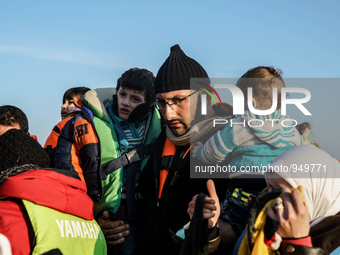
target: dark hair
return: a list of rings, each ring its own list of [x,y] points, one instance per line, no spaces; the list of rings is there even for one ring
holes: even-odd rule
[[[272,102],[272,88],[277,86],[278,90],[278,108],[282,107],[281,106],[281,88],[285,86],[284,82],[282,78],[282,71],[273,67],[267,66],[260,66],[253,68],[249,69],[237,82],[236,86],[240,88],[246,97],[246,99],[248,94],[247,90],[248,86],[253,88],[253,96],[260,97],[263,99],[268,99]]]
[[[299,133],[302,137],[303,139],[307,136],[303,133],[307,132],[306,134],[310,133],[311,131],[311,124],[307,122],[303,122],[303,123],[296,125],[295,127],[298,131]],[[320,145],[317,142],[309,140],[309,139],[308,137],[308,141],[313,145],[321,149]]]
[[[8,105],[3,105],[5,106],[0,106],[0,124],[3,125],[8,126],[12,126],[16,123],[19,124],[21,130],[25,132],[26,134],[28,131],[28,121],[27,117],[24,112],[20,109],[14,106]]]
[[[154,86],[155,78],[152,72],[149,71],[145,69],[133,68],[131,68],[123,73],[121,77],[117,80],[117,85],[116,89],[118,93],[118,91],[120,87],[136,90],[141,91],[141,92],[145,91],[145,100],[147,105],[151,104],[154,98]]]
[[[279,69],[275,69],[274,67],[268,66],[257,66],[259,67],[252,68],[248,70],[245,74],[243,74],[241,78],[267,78],[272,77],[277,78],[281,78],[282,81],[282,71]]]
[[[81,97],[88,91],[92,89],[85,87],[74,87],[69,89],[64,93],[63,98],[63,105],[66,101],[67,100],[71,100],[76,96]]]
[[[306,122],[302,122],[304,123],[299,124],[296,126],[295,126],[297,130],[298,130],[301,135],[305,132],[306,128],[307,129],[311,130],[311,126],[310,123]]]

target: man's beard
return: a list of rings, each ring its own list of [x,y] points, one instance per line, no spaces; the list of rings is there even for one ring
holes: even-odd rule
[[[182,120],[183,119],[173,119],[169,121],[166,122],[169,128],[175,136],[179,137],[185,134],[189,131],[191,126],[195,125],[195,124],[204,120],[204,116],[202,115],[201,114],[199,110],[201,105],[201,101],[199,95],[200,95],[198,92],[197,96],[192,97],[190,102],[189,119],[190,122],[189,125],[185,124]],[[169,123],[174,122],[178,121],[182,126],[181,128],[174,128],[169,125]]]
[[[175,136],[180,136],[188,132],[190,128],[191,127],[189,127],[179,119],[174,119],[170,121],[167,121],[167,124],[170,129]],[[169,124],[173,122],[179,122],[180,125],[181,123],[181,127],[175,128],[171,127]]]

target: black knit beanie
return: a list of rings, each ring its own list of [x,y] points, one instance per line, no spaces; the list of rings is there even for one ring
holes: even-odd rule
[[[193,59],[189,57],[183,52],[178,44],[171,47],[171,52],[169,56],[160,68],[158,72],[156,77],[154,86],[155,94],[159,93],[163,93],[178,90],[194,89],[190,85],[190,78],[205,78],[203,82],[210,85],[210,81],[208,75],[202,66],[198,62]]]
[[[46,152],[38,142],[23,131],[16,129],[11,129],[0,136],[0,171],[2,172],[10,168],[17,166],[28,164],[33,164],[38,166],[42,168],[49,168],[50,160],[48,155]]]

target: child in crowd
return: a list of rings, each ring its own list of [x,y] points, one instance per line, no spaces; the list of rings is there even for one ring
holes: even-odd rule
[[[81,99],[86,92],[90,90],[89,88],[85,87],[74,87],[69,89],[64,93],[63,98],[63,103],[61,107],[61,117],[62,121],[59,122],[53,129],[51,133],[48,137],[45,143],[44,148],[50,157],[50,167],[54,167],[54,158],[55,148],[57,145],[58,138],[60,134],[62,129],[68,120],[77,115],[81,110],[74,104],[75,100]]]
[[[28,134],[37,141],[38,140],[36,135],[32,135],[29,133],[28,120],[26,115],[22,110],[17,107],[10,105],[2,105],[4,106],[0,106],[0,135],[4,134],[7,131],[11,129],[19,129],[23,131]]]
[[[244,115],[236,116],[226,124],[223,130],[219,131],[213,136],[203,145],[199,142],[193,149],[193,157],[197,157],[201,161],[210,164],[215,164],[223,161],[223,165],[235,166],[239,171],[248,167],[253,170],[256,166],[259,171],[229,173],[228,190],[226,194],[225,201],[221,205],[221,218],[231,226],[234,232],[230,239],[236,241],[235,237],[239,236],[245,227],[246,221],[248,217],[249,205],[259,193],[266,185],[261,168],[269,165],[279,154],[292,147],[305,144],[303,139],[288,116],[281,114],[280,108],[281,88],[286,86],[281,76],[281,71],[271,67],[259,66],[248,71],[239,79],[236,86],[241,89],[245,97],[245,111]],[[272,106],[273,88],[277,88],[278,103],[275,111],[268,115],[257,115],[251,112],[247,107],[248,97],[247,87],[251,87],[253,91],[252,96],[253,107],[259,110],[269,110]],[[282,121],[284,121],[285,126],[281,125]],[[251,120],[251,125],[246,124]],[[231,125],[232,122],[237,124]]]
[[[4,106],[0,106],[0,135],[4,134],[4,133],[10,129],[19,129],[25,132],[26,133],[28,133],[28,120],[26,114],[20,109],[14,106],[10,105],[2,105]]]
[[[108,244],[108,254],[131,254],[138,244],[137,235],[139,218],[136,211],[140,210],[139,205],[141,197],[138,191],[139,183],[139,176],[149,157],[151,145],[159,135],[161,127],[160,114],[151,107],[154,96],[154,75],[146,69],[132,68],[122,74],[118,80],[116,89],[112,88],[94,89],[85,94],[81,107],[82,113],[77,115],[73,121],[66,124],[59,138],[56,150],[56,166],[63,169],[76,171],[81,178],[86,182],[88,195],[94,200],[94,214],[102,228]],[[124,242],[116,246],[112,246],[112,241],[106,234],[112,236],[110,231],[106,232],[112,221],[122,220],[128,225],[129,233]]]
[[[74,116],[78,113],[80,112],[80,110],[74,103],[77,99],[81,99],[86,92],[90,90],[89,88],[85,87],[74,87],[69,89],[64,93],[63,98],[63,104],[61,107],[61,116],[62,120],[69,117]]]

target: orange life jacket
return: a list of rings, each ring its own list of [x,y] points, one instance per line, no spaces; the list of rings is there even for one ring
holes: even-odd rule
[[[171,156],[175,155],[177,148],[177,146],[167,138],[166,139],[163,150],[162,157],[162,158],[165,156]],[[158,198],[161,198],[161,196],[165,181],[169,172],[169,168],[164,169],[160,170],[160,174],[159,189]],[[193,146],[195,143],[188,148],[188,149],[182,158],[184,159],[187,154]],[[175,173],[176,175],[176,172]]]

